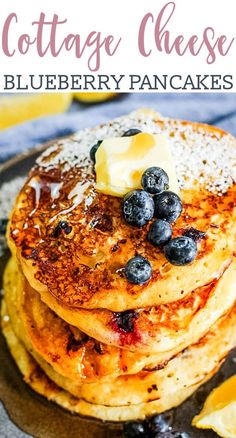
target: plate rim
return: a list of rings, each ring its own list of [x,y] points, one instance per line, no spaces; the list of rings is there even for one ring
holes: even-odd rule
[[[61,137],[56,137],[44,143],[41,143],[33,147],[14,155],[10,158],[0,163],[0,174],[6,171],[12,167],[25,160],[26,159],[31,157],[37,153],[41,153],[49,147],[58,142],[66,138],[68,138],[68,136],[63,136]]]

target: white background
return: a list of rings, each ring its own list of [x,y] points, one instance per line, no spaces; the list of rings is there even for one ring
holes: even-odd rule
[[[113,57],[109,57],[102,51],[101,58],[101,66],[98,72],[90,72],[87,65],[88,57],[91,53],[91,49],[87,49],[81,59],[76,58],[73,51],[61,53],[57,59],[48,54],[43,58],[39,58],[34,45],[25,56],[16,53],[11,59],[3,54],[0,35],[0,90],[3,91],[3,74],[23,75],[26,82],[29,74],[123,74],[127,76],[121,83],[121,91],[128,91],[129,87],[128,74],[137,74],[159,75],[188,74],[207,74],[236,75],[235,69],[236,63],[236,40],[227,56],[223,57],[217,54],[216,62],[210,66],[206,62],[207,51],[203,50],[196,58],[188,54],[180,57],[175,54],[168,55],[158,52],[155,48],[153,26],[149,26],[148,38],[146,40],[152,49],[152,55],[147,58],[142,57],[138,50],[138,31],[142,17],[148,12],[152,12],[156,18],[161,9],[169,1],[157,0],[140,1],[136,0],[62,0],[42,0],[38,1],[20,0],[1,1],[0,16],[0,34],[7,15],[14,11],[18,16],[18,24],[13,23],[10,33],[10,48],[17,48],[17,38],[23,33],[28,33],[34,38],[36,29],[32,27],[31,23],[39,18],[40,12],[44,12],[47,19],[51,20],[54,13],[58,14],[60,19],[67,19],[67,23],[60,27],[57,36],[59,43],[70,33],[76,33],[81,35],[81,41],[84,42],[89,32],[93,30],[100,31],[104,37],[109,34],[113,34],[118,41],[121,36],[122,40],[116,53]],[[210,26],[214,28],[217,36],[224,34],[230,39],[236,36],[235,18],[236,14],[236,0],[226,0],[222,1],[212,0],[175,0],[176,10],[167,27],[170,31],[172,40],[180,34],[184,34],[186,40],[194,34],[201,36],[205,27]],[[47,41],[49,32],[45,32],[45,42]],[[113,81],[110,85],[113,90],[115,85]],[[231,91],[236,91],[236,85]]]

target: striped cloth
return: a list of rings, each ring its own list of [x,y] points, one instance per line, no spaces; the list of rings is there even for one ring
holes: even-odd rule
[[[111,101],[95,105],[84,105],[74,102],[69,112],[64,114],[42,118],[15,126],[0,133],[0,162],[27,149],[54,138],[70,134],[82,128],[94,126],[141,107],[149,107],[162,113],[163,115],[216,125],[236,135],[236,101],[235,94],[228,93],[198,93],[200,94],[186,93],[171,94],[163,93],[135,93],[131,94],[122,94],[115,99]]]

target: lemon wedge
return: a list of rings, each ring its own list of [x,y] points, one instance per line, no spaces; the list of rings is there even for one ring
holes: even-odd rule
[[[29,94],[0,97],[0,129],[4,129],[16,124],[46,115],[48,115],[65,112],[70,105],[72,98],[72,93],[36,93],[34,94]]]
[[[193,426],[202,429],[212,429],[220,436],[224,438],[236,438],[236,375],[234,375],[218,387],[211,392],[206,401],[202,410],[199,415],[195,416],[192,422]]]
[[[74,97],[78,100],[83,103],[96,103],[105,101],[110,99],[116,95],[118,93],[106,92],[77,92],[79,93],[74,93]]]

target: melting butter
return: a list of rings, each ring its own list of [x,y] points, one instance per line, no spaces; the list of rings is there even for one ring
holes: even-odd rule
[[[141,133],[131,137],[116,137],[105,139],[100,146],[96,154],[96,162],[95,166],[96,176],[96,187],[98,191],[115,196],[123,196],[131,190],[141,188],[141,178],[144,171],[148,168],[154,166],[160,167],[165,170],[169,177],[170,183],[170,190],[178,193],[178,183],[173,159],[171,153],[170,146],[166,137],[162,134],[153,135],[148,133]]]

